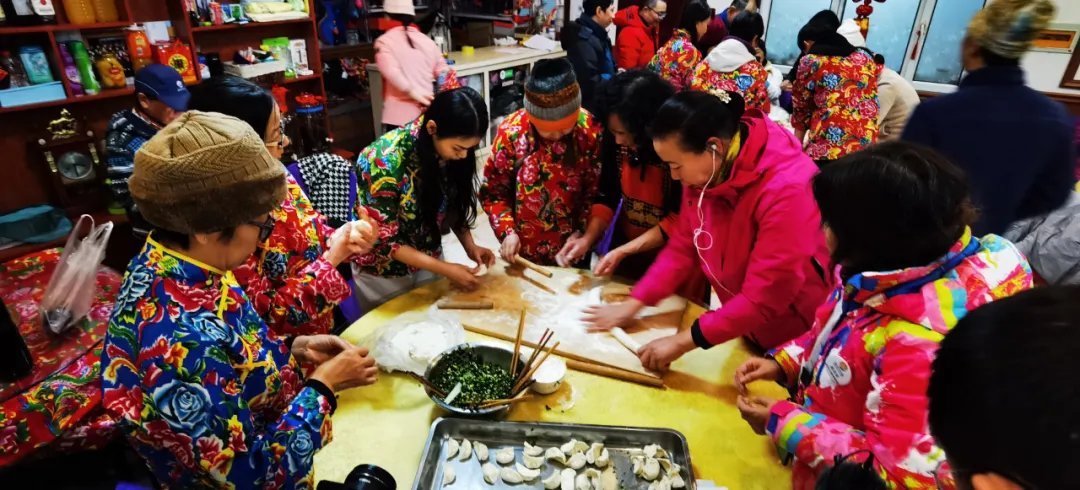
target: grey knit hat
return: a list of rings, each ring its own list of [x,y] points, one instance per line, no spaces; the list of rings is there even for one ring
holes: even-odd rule
[[[565,58],[538,60],[534,65],[525,87],[524,106],[532,121],[542,130],[573,127],[581,107],[581,97],[580,88],[571,65]]]
[[[131,195],[144,218],[155,226],[167,230],[186,234],[217,231],[235,227],[250,221],[280,205],[286,193],[284,166],[270,154],[260,136],[246,123],[234,117],[212,112],[188,111],[160,131],[135,153],[134,171],[129,181]]]

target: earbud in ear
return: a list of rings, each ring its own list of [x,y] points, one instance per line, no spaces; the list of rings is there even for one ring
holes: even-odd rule
[[[713,151],[718,151],[716,144],[711,144],[710,147]]]

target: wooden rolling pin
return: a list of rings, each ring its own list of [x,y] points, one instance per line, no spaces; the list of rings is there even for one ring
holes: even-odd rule
[[[567,367],[574,370],[635,383],[660,388],[664,388],[665,386],[662,379],[652,377],[604,365],[584,362],[572,359],[566,359]]]
[[[494,308],[494,302],[490,300],[461,300],[445,299],[437,302],[437,308],[442,309],[469,310],[489,310]]]
[[[549,270],[534,263],[522,257],[519,256],[514,259],[516,264],[534,271],[544,276],[549,278],[553,277],[553,273]]]

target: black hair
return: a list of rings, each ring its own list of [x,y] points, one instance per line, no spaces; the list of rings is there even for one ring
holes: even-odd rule
[[[477,171],[475,148],[470,148],[465,158],[440,165],[439,157],[434,146],[434,138],[427,130],[426,126],[429,121],[435,121],[437,138],[458,137],[483,137],[489,126],[488,112],[483,99],[477,91],[468,87],[462,87],[437,94],[422,117],[417,147],[421,167],[418,178],[420,217],[426,225],[442,234],[437,224],[437,216],[444,199],[447,203],[444,230],[457,230],[474,226],[476,217]]]
[[[762,17],[759,13],[744,10],[735,16],[729,23],[729,34],[748,43],[754,42],[755,38],[761,41],[764,35],[765,29],[764,21]]]
[[[584,0],[583,5],[583,14],[590,18],[596,15],[597,9],[606,10],[610,8],[614,0]]]
[[[905,142],[889,142],[873,146],[826,165],[813,181],[813,192],[821,213],[823,224],[827,225],[835,236],[836,244],[832,257],[835,263],[841,265],[845,277],[868,271],[887,271],[926,265],[945,255],[976,217],[969,195],[966,177],[961,170],[940,154],[928,148]]]
[[[644,169],[643,162],[661,162],[660,157],[656,154],[649,131],[649,126],[666,100],[674,95],[675,91],[671,84],[652,71],[644,70],[633,70],[620,73],[601,86],[599,93],[598,119],[606,126],[610,116],[615,115],[634,139],[636,158],[630,160],[630,167],[635,168],[640,166]],[[669,212],[678,212],[681,199],[681,185],[671,180],[670,173],[665,172],[663,208]],[[611,133],[607,132],[602,140],[601,160],[607,164],[618,164],[618,145]]]
[[[815,490],[849,490],[853,489],[864,490],[888,490],[886,484],[874,470],[872,464],[862,464],[844,461],[839,463],[824,470],[816,481]]]
[[[957,481],[965,481],[975,474],[992,472],[1010,479],[1026,488],[1053,489],[1080,488],[1080,474],[1074,470],[1080,456],[1080,391],[1070,379],[1080,371],[1080,358],[1076,354],[1076,346],[1080,344],[1080,286],[1041,287],[989,303],[969,313],[944,337],[933,361],[928,390],[930,430],[937,442],[946,453]]]
[[[992,52],[984,47],[979,47],[978,50],[979,55],[987,66],[997,66],[1012,67],[1019,66],[1020,62],[1020,58],[1011,58],[1002,56]]]
[[[733,0],[729,7],[736,10],[740,12],[745,10],[749,4],[749,0]]]
[[[264,137],[276,103],[269,91],[251,81],[233,75],[223,75],[205,80],[201,83],[192,87],[189,109],[207,112],[217,112],[238,118],[249,124],[260,137]]]
[[[408,33],[408,27],[414,24],[415,20],[415,16],[406,14],[387,14],[391,19],[400,23],[401,23],[405,31],[405,37],[411,49],[416,49],[416,47]]]
[[[731,93],[731,102],[725,103],[715,96],[707,93],[695,91],[685,91],[677,94],[662,105],[654,119],[650,132],[652,139],[663,139],[675,134],[679,136],[680,147],[687,151],[698,153],[705,153],[709,138],[731,139],[740,128],[740,120],[744,112],[744,101],[737,93]]]
[[[681,15],[679,23],[677,27],[686,31],[691,35],[693,42],[697,42],[699,38],[696,28],[696,24],[711,18],[713,14],[711,8],[702,0],[691,0],[685,7]]]
[[[818,12],[801,28],[797,35],[797,47],[800,53],[807,51],[804,43],[811,40],[815,42],[828,33],[835,33],[841,24],[839,17],[832,11],[827,9]]]
[[[187,234],[156,227],[152,228],[152,236],[156,241],[181,248],[184,252],[189,249],[191,245],[191,237]],[[222,243],[228,243],[235,235],[236,227],[230,227],[218,231],[220,232],[219,241]]]

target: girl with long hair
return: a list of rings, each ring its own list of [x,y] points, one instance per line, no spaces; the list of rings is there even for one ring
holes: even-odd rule
[[[703,0],[692,0],[684,9],[678,26],[673,33],[671,38],[660,48],[647,66],[648,69],[658,74],[673,85],[678,92],[689,88],[695,67],[699,64],[702,58],[702,54],[695,44],[705,34],[713,12]]]

